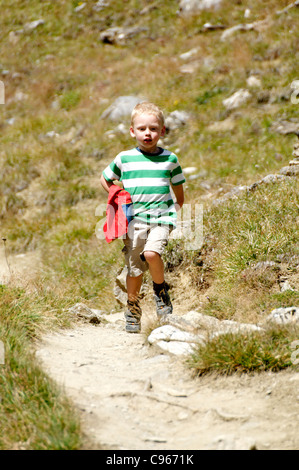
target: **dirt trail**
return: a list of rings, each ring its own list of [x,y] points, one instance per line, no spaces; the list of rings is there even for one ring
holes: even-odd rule
[[[171,450],[236,449],[299,449],[298,419],[299,413],[299,373],[262,374],[253,376],[219,377],[206,377],[193,379],[180,358],[163,354],[147,344],[145,335],[128,334],[124,330],[123,313],[108,315],[109,323],[95,326],[83,324],[74,329],[46,336],[36,352],[45,370],[59,383],[81,412],[83,428],[96,448],[131,450]]]
[[[216,378],[212,376],[194,379],[181,359],[166,354],[148,345],[144,334],[136,335],[124,332],[124,317],[122,312],[104,316],[107,321],[97,325],[79,323],[75,328],[45,336],[37,348],[36,353],[45,371],[61,386],[80,411],[83,428],[92,448],[135,450],[157,450],[248,449],[299,449],[298,417],[299,413],[299,372],[289,372]],[[35,253],[10,257],[10,272],[3,251],[0,255],[0,283],[14,276],[29,275],[39,264],[39,254]],[[153,313],[146,310],[143,330],[147,327],[146,322],[151,322]]]

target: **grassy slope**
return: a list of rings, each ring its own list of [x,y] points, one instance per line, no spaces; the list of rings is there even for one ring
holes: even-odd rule
[[[298,218],[298,184],[296,180],[260,188],[253,193],[216,208],[209,207],[207,192],[227,191],[237,184],[250,184],[270,173],[275,173],[290,160],[294,138],[273,133],[270,127],[278,118],[295,118],[299,108],[281,97],[281,91],[297,78],[298,40],[296,33],[298,9],[290,10],[288,15],[276,16],[275,12],[288,4],[289,0],[251,1],[245,3],[252,11],[250,21],[269,19],[274,23],[260,32],[238,33],[226,42],[220,41],[221,31],[202,33],[202,27],[207,21],[231,26],[244,22],[244,6],[241,2],[224,0],[220,10],[184,18],[177,15],[178,1],[141,2],[117,0],[99,12],[94,11],[90,2],[78,13],[74,11],[78,1],[42,2],[0,2],[2,23],[0,32],[2,79],[5,84],[6,104],[1,106],[0,189],[0,210],[1,236],[7,237],[7,247],[10,253],[41,249],[45,265],[39,296],[44,300],[29,302],[26,290],[18,293],[10,286],[2,292],[3,304],[2,322],[7,310],[7,294],[18,304],[21,298],[33,312],[32,327],[36,333],[27,335],[29,343],[39,330],[35,325],[38,318],[48,318],[49,325],[60,323],[64,307],[81,300],[96,307],[117,308],[111,292],[111,283],[122,264],[121,243],[116,242],[109,246],[95,237],[95,207],[107,200],[98,183],[101,171],[121,149],[134,145],[127,135],[111,139],[104,133],[115,125],[100,119],[101,114],[117,96],[136,93],[158,103],[168,113],[178,108],[192,113],[192,120],[185,128],[169,135],[166,142],[169,148],[178,152],[182,166],[197,166],[204,176],[188,183],[186,192],[187,202],[204,203],[205,244],[199,252],[184,252],[183,247],[169,247],[169,276],[173,281],[175,299],[186,307],[201,309],[220,318],[257,321],[275,307],[297,304],[299,295],[293,291],[280,294],[278,280],[285,275],[298,289],[298,279],[292,255],[298,253],[295,222]],[[246,87],[246,79],[253,71],[259,74],[264,89],[276,97],[266,104],[258,101],[258,90],[254,90],[248,104],[232,114],[226,111],[221,101],[240,88]],[[99,33],[109,26],[137,26],[147,28],[122,46],[102,44]],[[192,74],[180,73],[180,66],[185,63],[178,55],[194,48],[198,51],[191,61],[199,61],[199,68]],[[230,132],[212,133],[208,125],[233,116],[236,127]],[[0,444],[8,449],[14,441],[28,442],[30,433],[23,423],[24,435],[20,437],[13,433]],[[257,272],[250,269],[253,263],[279,260],[275,269]],[[5,370],[1,396],[8,396],[7,385],[16,372]],[[45,23],[32,31],[18,32],[29,22],[41,18]],[[5,406],[3,411],[8,428],[13,419],[20,425],[21,416],[9,419],[9,407]],[[27,444],[31,447],[50,446],[48,438]],[[22,336],[27,327],[15,309],[12,313],[21,325]],[[4,325],[1,338],[10,344],[11,340]],[[45,294],[52,289],[55,302]],[[144,6],[152,7],[143,14],[139,13]],[[55,138],[46,134],[53,131],[60,135]],[[13,361],[17,351],[10,347]],[[188,284],[188,299],[183,295]],[[49,436],[54,433],[49,424]],[[209,191],[202,183],[209,183]],[[27,410],[24,399],[21,406]]]

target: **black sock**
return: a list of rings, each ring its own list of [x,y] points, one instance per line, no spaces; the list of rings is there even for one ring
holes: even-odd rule
[[[165,289],[166,285],[165,287],[165,281],[162,282],[164,283],[158,284],[154,282],[153,283],[153,288],[156,295],[159,296],[160,292],[164,289]]]

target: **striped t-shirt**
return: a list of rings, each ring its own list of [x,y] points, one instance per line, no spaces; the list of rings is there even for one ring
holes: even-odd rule
[[[119,153],[108,167],[104,170],[103,175],[106,180],[110,182],[114,180],[122,181],[124,189],[130,193],[133,204],[133,214],[134,218],[147,223],[156,224],[156,223],[167,224],[175,226],[176,216],[176,212],[170,189],[170,184],[174,185],[179,185],[186,182],[177,156],[170,151],[161,148],[159,154],[149,154],[141,151],[137,148]]]

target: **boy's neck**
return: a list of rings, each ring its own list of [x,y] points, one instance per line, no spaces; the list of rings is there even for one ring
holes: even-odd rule
[[[137,151],[138,150],[142,153],[150,155],[160,155],[158,154],[162,153],[163,149],[160,147],[156,147],[155,150],[151,151],[147,151],[142,149],[139,147],[137,147]]]

